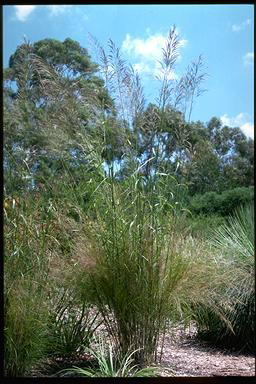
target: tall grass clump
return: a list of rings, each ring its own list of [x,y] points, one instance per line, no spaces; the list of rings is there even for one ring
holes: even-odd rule
[[[47,341],[46,353],[48,357],[73,357],[81,354],[90,344],[91,337],[100,324],[99,313],[93,307],[88,293],[82,297],[80,293],[81,289],[79,280],[79,276],[83,274],[83,289],[86,289],[86,282],[87,270],[91,268],[88,240],[83,233],[86,225],[81,207],[73,200],[73,194],[77,194],[74,188],[67,188],[65,195],[60,190],[62,201],[59,201],[60,196],[56,194],[55,198],[50,200],[53,211],[52,216],[51,223],[54,230],[54,238],[48,238],[48,245],[51,250],[47,249],[49,255],[48,264],[48,289],[47,302],[48,312],[47,333],[46,337]]]
[[[35,208],[31,208],[31,204],[20,199],[9,198],[5,199],[4,224],[5,241],[4,246],[4,343],[4,365],[5,375],[10,376],[22,376],[26,374],[32,366],[36,363],[44,356],[45,348],[45,340],[47,329],[47,322],[48,312],[46,304],[47,293],[47,259],[46,255],[47,233],[47,221],[40,221],[39,216],[40,216],[39,207]]]
[[[121,183],[115,176],[116,163],[112,151],[111,142],[107,144],[110,154],[108,159],[106,175],[92,193],[92,204],[95,210],[94,226],[89,232],[94,246],[95,266],[91,273],[91,289],[94,294],[95,302],[104,320],[106,326],[114,342],[117,353],[125,356],[133,347],[135,360],[141,364],[157,359],[157,346],[159,345],[160,335],[165,333],[167,322],[171,312],[180,311],[182,301],[193,294],[198,295],[197,283],[188,284],[191,261],[182,254],[175,244],[176,238],[173,234],[173,224],[166,212],[170,213],[179,202],[175,201],[171,204],[166,190],[173,180],[173,176],[163,171],[161,160],[163,155],[158,136],[164,121],[164,111],[170,101],[172,89],[170,75],[177,57],[179,42],[174,27],[170,32],[163,54],[160,94],[158,100],[159,108],[153,110],[151,115],[142,118],[143,104],[143,96],[138,75],[126,65],[112,41],[109,42],[110,54],[106,54],[103,48],[98,45],[105,81],[117,95],[121,118],[132,123],[131,128],[135,133],[135,143],[131,143],[124,125],[121,131],[123,136],[125,161],[129,164],[129,172]],[[139,159],[139,129],[143,126],[147,126],[151,137],[151,148],[147,159]],[[105,138],[110,128],[110,121],[102,115]]]
[[[32,286],[32,281],[26,282],[23,278],[15,281],[16,286],[5,293],[4,310],[4,368],[6,376],[15,377],[24,376],[29,373],[30,369],[41,361],[45,355],[46,348],[47,326],[47,319],[48,313],[46,308],[44,295],[38,289],[38,287]]]
[[[222,302],[223,313],[230,326],[213,310],[208,308],[200,308],[197,314],[197,319],[199,327],[199,335],[215,343],[220,344],[228,348],[234,348],[246,351],[253,351],[255,347],[255,284],[254,249],[254,204],[238,207],[234,214],[230,216],[227,223],[214,231],[212,239],[212,243],[224,268],[229,272],[229,283],[222,292],[223,297]]]
[[[222,271],[216,260],[211,257],[208,247],[202,240],[183,236],[175,231],[175,223],[172,219],[172,215],[166,215],[164,209],[166,202],[161,200],[162,195],[158,189],[156,195],[151,196],[153,203],[149,200],[149,196],[143,191],[143,177],[127,180],[126,190],[122,188],[117,184],[104,184],[102,195],[107,196],[112,193],[113,200],[105,200],[105,211],[98,211],[97,220],[91,233],[92,239],[95,243],[95,257],[96,263],[91,275],[91,282],[97,305],[118,352],[125,354],[131,348],[138,349],[134,356],[140,364],[148,363],[154,359],[161,359],[161,354],[156,353],[159,346],[163,352],[164,335],[169,324],[181,320],[188,323],[193,317],[193,311],[196,306],[207,305],[224,318],[222,309],[220,304],[222,300],[219,288],[227,285],[228,273]]]
[[[29,374],[31,369],[41,362],[48,356],[69,356],[79,353],[90,344],[90,339],[95,329],[99,324],[97,312],[91,313],[91,304],[77,293],[76,275],[82,271],[85,279],[87,266],[87,245],[82,233],[83,222],[75,220],[72,215],[74,208],[73,204],[67,204],[67,195],[60,205],[58,193],[54,198],[47,193],[35,191],[31,191],[16,197],[6,197],[4,203],[4,232],[5,236],[4,251],[4,366],[6,376],[23,376]],[[76,206],[76,212],[81,218],[82,214]]]
[[[124,187],[117,182],[114,176],[114,159],[110,157],[108,164],[109,168],[108,175],[97,188],[95,192],[96,221],[93,233],[94,240],[97,245],[96,266],[91,278],[97,304],[110,334],[113,338],[117,349],[124,355],[130,350],[131,346],[137,350],[136,358],[142,362],[151,358],[156,349],[158,334],[163,324],[163,316],[165,301],[162,296],[166,286],[160,284],[164,281],[164,274],[160,280],[160,275],[165,273],[167,264],[162,257],[162,252],[165,234],[162,211],[162,204],[159,205],[159,198],[153,199],[158,195],[154,192],[150,197],[145,194],[144,178],[140,176],[139,172],[143,167],[136,159],[137,146],[133,147],[127,138],[126,147],[132,173],[128,176]],[[103,48],[99,47],[103,71],[105,75],[106,84],[110,84],[111,89],[118,94],[119,108],[121,119],[132,122],[136,131],[142,106],[141,90],[138,76],[126,65],[114,43],[110,39],[109,44],[110,54],[106,54]],[[104,124],[105,132],[108,132],[109,121],[105,119]]]
[[[98,215],[95,227],[95,240],[98,245],[98,252],[95,270],[92,276],[92,282],[97,300],[97,304],[102,314],[108,329],[118,348],[125,354],[132,346],[136,349],[141,348],[137,353],[142,361],[146,360],[151,357],[156,348],[158,335],[163,324],[163,320],[166,312],[167,295],[169,295],[168,288],[172,282],[174,286],[186,267],[177,263],[175,272],[170,277],[170,257],[162,253],[165,245],[166,229],[161,221],[162,214],[154,212],[154,208],[145,197],[135,188],[140,188],[138,180],[129,180],[129,183],[135,182],[133,196],[130,191],[124,191],[112,184],[104,185],[104,194],[111,195],[113,199],[105,201],[105,212]]]

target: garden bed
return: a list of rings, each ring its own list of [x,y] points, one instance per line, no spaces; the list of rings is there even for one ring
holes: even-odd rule
[[[194,377],[227,376],[255,376],[255,358],[253,355],[223,350],[210,346],[208,343],[200,341],[196,338],[196,327],[193,325],[185,329],[181,325],[174,328],[166,334],[164,346],[161,361],[157,365],[160,371],[160,375],[163,377],[177,376]],[[60,376],[60,371],[67,368],[71,368],[74,365],[82,367],[89,367],[93,361],[89,355],[83,355],[76,359],[64,359],[60,358],[47,360],[41,369],[36,369],[31,372],[31,376],[38,377],[53,377]],[[158,350],[160,356],[161,350],[161,344]]]

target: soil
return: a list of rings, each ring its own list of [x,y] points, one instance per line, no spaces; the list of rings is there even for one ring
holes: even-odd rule
[[[252,355],[218,349],[211,346],[205,342],[199,341],[196,336],[197,331],[195,325],[190,325],[190,327],[185,329],[180,325],[174,328],[166,334],[161,358],[161,345],[158,349],[158,361],[157,366],[160,372],[160,376],[165,377],[175,377],[179,376],[194,377],[229,376],[255,376],[255,357]],[[90,355],[79,356],[79,359],[63,359],[47,360],[40,370],[34,370],[30,376],[45,377],[53,377],[60,376],[58,373],[61,369],[70,368],[74,365],[84,367],[90,365]]]

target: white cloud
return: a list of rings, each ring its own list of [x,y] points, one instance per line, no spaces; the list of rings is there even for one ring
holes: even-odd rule
[[[151,61],[157,59],[161,58],[161,48],[164,47],[164,46],[166,39],[163,35],[152,35],[146,39],[134,38],[133,40],[130,35],[131,34],[126,34],[126,37],[122,45],[122,50],[127,52],[128,54],[132,54],[136,56],[139,56]]]
[[[253,65],[254,63],[254,52],[248,52],[248,54],[247,52],[245,56],[244,54],[243,61],[245,66]]]
[[[74,5],[49,5],[47,6],[50,10],[50,15],[53,16],[57,16],[64,13],[67,9],[72,7]]]
[[[230,117],[226,114],[220,117],[222,124],[231,127],[239,127],[244,133],[247,137],[255,138],[254,137],[254,124],[250,121],[250,117],[249,114],[245,113],[239,113],[238,115],[234,117]]]
[[[133,67],[140,73],[148,74],[150,73],[159,76],[161,76],[159,60],[161,60],[162,56],[162,48],[164,48],[166,44],[167,36],[160,34],[153,34],[149,35],[150,31],[148,28],[147,31],[148,37],[144,39],[142,38],[132,38],[128,32],[122,44],[121,48],[123,52],[133,57],[134,60],[139,60]],[[183,47],[187,44],[187,40],[181,39],[179,43],[179,48]],[[171,78],[177,78],[177,75],[173,73],[171,74]],[[180,59],[180,53],[179,56]]]
[[[140,74],[142,73],[147,74],[152,74],[159,77],[159,78],[163,78],[163,74],[161,71],[161,67],[159,63],[160,62],[156,62],[154,67],[153,67],[148,64],[141,62],[137,63],[136,62],[133,66],[134,70]],[[178,79],[178,75],[172,71],[173,72],[169,73],[168,78],[169,80]]]
[[[136,56],[139,56],[151,61],[160,60],[162,55],[162,48],[164,48],[166,43],[166,36],[159,34],[152,35],[145,39],[137,38],[132,39],[130,34],[128,32],[125,39],[122,44],[122,50],[127,52],[128,54],[132,54]],[[181,39],[179,45],[180,47],[184,47],[187,43],[187,40]]]
[[[15,5],[15,15],[18,20],[23,22],[27,20],[28,16],[33,12],[36,7],[36,5]]]
[[[36,5],[16,5],[15,8],[15,18],[19,20],[20,21],[26,21],[29,16],[38,6]],[[50,12],[50,16],[57,16],[64,13],[69,8],[73,7],[73,5],[46,5],[47,8]]]
[[[139,73],[143,72],[146,73],[150,73],[151,71],[151,70],[150,66],[144,63],[140,62],[141,63],[135,63],[133,66],[134,70]]]
[[[247,137],[248,137],[254,138],[254,125],[250,122],[248,122],[244,124],[240,127],[243,132],[244,132]]]
[[[248,27],[251,23],[251,19],[248,19],[243,22],[239,24],[233,24],[232,27],[232,31],[234,32],[238,32],[246,28],[247,25]]]
[[[227,116],[229,115],[225,114],[220,118],[223,124],[231,127],[236,127],[241,125],[242,123],[243,117],[244,119],[244,115],[242,112],[235,117],[229,117]]]

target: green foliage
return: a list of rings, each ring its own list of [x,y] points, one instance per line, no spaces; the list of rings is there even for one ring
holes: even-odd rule
[[[208,192],[202,195],[197,195],[192,198],[190,204],[190,210],[196,214],[217,214],[221,215],[226,216],[232,213],[238,206],[242,204],[246,204],[252,202],[254,198],[254,187],[245,187],[241,188],[236,188],[231,190],[227,190],[219,194],[215,192]]]
[[[42,360],[46,353],[47,319],[48,315],[44,296],[32,281],[20,278],[13,281],[13,286],[5,292],[4,315],[4,371],[6,376],[17,377],[26,375],[33,366]]]
[[[80,46],[80,44],[70,38],[66,38],[63,43],[55,39],[47,39],[41,40],[31,45],[30,54],[36,55],[41,58],[64,76],[71,77],[78,76],[76,75],[89,77],[94,74],[97,69],[97,64],[93,63],[90,58],[86,49]],[[28,63],[28,58],[23,56],[23,50],[26,44],[26,42],[19,46],[13,55],[12,54],[9,60],[9,79],[16,80],[19,75],[19,71],[21,70],[20,65],[24,63],[24,61]],[[38,80],[35,76],[30,79],[32,85],[36,84]]]
[[[206,138],[206,140],[200,139],[194,145],[191,150],[191,159],[188,163],[184,168],[185,175],[185,179],[189,185],[189,189],[190,195],[194,195],[196,193],[202,193],[210,191],[215,191],[219,189],[219,181],[221,165],[221,161],[220,160],[214,151],[214,149],[211,144]]]
[[[79,43],[75,41],[70,38],[66,38],[63,42],[53,39],[45,39],[35,43],[33,47],[34,49],[34,53],[41,57],[46,61],[53,66],[57,68],[57,70],[62,72],[65,71],[68,73],[70,72],[72,76],[79,74],[79,75],[88,76],[94,73],[97,69],[97,64],[92,62],[88,53],[87,49],[81,47]]]
[[[218,276],[218,269],[207,250],[203,249],[199,241],[184,239],[183,235],[178,235],[175,223],[172,218],[173,212],[167,215],[165,211],[166,200],[158,182],[153,185],[150,193],[145,193],[143,178],[137,174],[127,179],[124,187],[108,179],[98,187],[95,199],[97,219],[89,232],[90,238],[94,245],[94,252],[96,264],[91,273],[91,291],[94,292],[95,303],[102,315],[104,322],[120,353],[124,356],[130,348],[141,349],[136,352],[134,358],[141,363],[149,362],[159,357],[155,355],[159,340],[160,331],[164,333],[168,318],[175,319],[179,318],[184,308],[188,307],[190,302],[201,302],[214,303],[217,299],[214,291],[224,276]],[[205,294],[202,298],[202,288]]]
[[[5,375],[10,376],[22,376],[28,374],[31,369],[50,355],[70,356],[80,351],[89,344],[91,335],[99,324],[96,313],[92,317],[90,304],[80,299],[76,276],[83,270],[84,279],[87,273],[83,269],[83,259],[80,255],[82,250],[76,234],[81,223],[70,218],[61,211],[61,204],[56,208],[56,200],[49,198],[46,193],[39,194],[34,191],[18,198],[4,198],[5,261],[4,291],[5,297],[4,315],[5,361]],[[66,207],[66,211],[71,208]]]
[[[255,281],[254,258],[254,205],[248,205],[239,208],[235,211],[234,215],[229,217],[229,221],[213,232],[212,242],[218,254],[219,260],[230,273],[229,283],[222,291],[223,298],[221,303],[222,309],[221,314],[215,311],[212,307],[200,306],[195,309],[194,315],[199,327],[199,336],[216,344],[224,345],[229,348],[233,347],[253,352],[255,348],[255,308],[255,291],[254,287]]]
[[[47,258],[45,254],[46,248],[46,239],[48,220],[42,221],[40,226],[40,213],[38,206],[33,209],[28,200],[26,203],[17,198],[6,198],[4,202],[4,220],[5,244],[4,261],[5,265],[4,282],[4,335],[5,343],[4,347],[5,357],[4,367],[6,376],[24,376],[34,364],[41,360],[45,353],[45,341],[47,329],[47,323],[48,313],[46,304],[47,292]]]
[[[75,355],[83,353],[85,349],[89,347],[91,340],[93,334],[100,324],[100,321],[97,320],[98,316],[97,312],[92,316],[92,306],[84,301],[82,302],[75,297],[69,289],[66,289],[56,304],[52,306],[48,324],[47,339],[47,355],[53,357],[59,356],[62,357],[71,357]],[[55,302],[57,294],[55,291],[54,300]],[[78,290],[73,288],[73,292]]]
[[[29,201],[25,202],[18,198],[6,198],[4,202],[4,222],[5,244],[4,261],[5,265],[4,282],[4,330],[5,346],[4,346],[5,358],[4,367],[6,376],[22,376],[26,374],[32,366],[42,359],[45,354],[46,345],[45,341],[47,330],[47,324],[48,314],[46,302],[47,302],[47,265],[46,246],[49,220],[40,220],[40,210],[34,200],[34,209]]]
[[[8,72],[10,81],[5,80],[4,116],[5,134],[4,153],[5,183],[9,193],[12,194],[15,188],[15,178],[21,189],[31,189],[34,185],[38,186],[42,179],[47,179],[49,175],[55,176],[61,173],[64,163],[73,171],[79,164],[92,169],[91,159],[92,147],[99,144],[99,138],[103,137],[103,127],[97,122],[101,114],[107,109],[111,109],[112,101],[104,86],[104,82],[93,74],[97,68],[90,60],[86,50],[69,38],[63,43],[51,39],[47,39],[34,44],[25,43],[20,46],[10,60],[10,68],[5,72],[8,80]],[[10,97],[10,91],[13,81],[16,81],[17,89],[15,97]],[[94,117],[96,113],[96,123]]]
[[[98,349],[89,349],[90,354],[94,357],[98,368],[89,368],[85,369],[77,367],[65,370],[69,375],[73,373],[75,376],[88,377],[152,377],[158,376],[158,372],[157,368],[153,367],[139,368],[137,364],[134,364],[134,359],[131,357],[138,351],[127,352],[123,357],[118,355],[114,352],[114,347],[110,342],[106,353],[106,341],[104,342],[101,338],[98,343]],[[63,374],[64,377],[67,374]]]
[[[179,233],[181,233],[185,236],[191,236],[194,238],[205,239],[209,239],[212,235],[212,231],[225,223],[225,217],[218,215],[212,214],[207,216],[202,214],[194,215],[185,211],[178,214],[174,221],[175,230]]]

